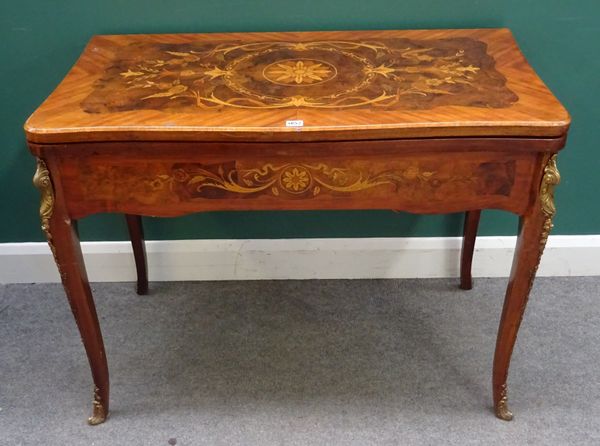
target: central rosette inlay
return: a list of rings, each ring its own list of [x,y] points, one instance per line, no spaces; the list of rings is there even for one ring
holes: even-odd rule
[[[266,66],[263,71],[263,75],[267,80],[276,84],[291,86],[310,85],[324,82],[333,79],[337,73],[335,67],[327,62],[309,59],[287,59],[289,60],[278,61]]]
[[[291,166],[282,171],[280,178],[281,186],[290,193],[302,193],[308,189],[312,181],[311,176],[308,170],[301,166]]]

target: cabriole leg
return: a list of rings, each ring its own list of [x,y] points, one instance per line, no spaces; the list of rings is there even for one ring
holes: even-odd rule
[[[460,288],[466,290],[472,289],[472,262],[476,238],[481,212],[480,210],[472,210],[465,213],[464,229],[463,234],[463,240],[461,253],[460,276]]]
[[[88,420],[89,424],[94,425],[102,423],[108,415],[109,403],[109,378],[107,362],[101,333],[95,307],[84,264],[75,221],[70,221],[60,197],[56,197],[48,168],[43,160],[38,159],[36,172],[34,178],[34,183],[41,193],[41,202],[40,213],[42,229],[46,235],[60,274],[62,282],[80,333],[90,365],[94,384],[92,416]]]
[[[553,194],[553,187],[561,181],[556,165],[556,154],[549,159],[544,171],[540,192],[538,199],[532,208],[521,218],[518,239],[498,332],[493,369],[493,395],[495,412],[498,418],[508,421],[514,417],[508,408],[507,399],[507,385],[508,371],[511,357],[532,285],[552,224],[552,219],[555,213]]]
[[[126,219],[131,242],[133,250],[137,275],[137,294],[142,295],[147,294],[148,290],[147,262],[145,249],[144,236],[141,216],[137,215],[125,214]]]

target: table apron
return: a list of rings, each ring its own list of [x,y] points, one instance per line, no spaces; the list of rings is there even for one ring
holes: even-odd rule
[[[445,213],[473,209],[496,208],[522,214],[531,200],[532,183],[541,158],[539,153],[469,152],[400,153],[335,155],[331,154],[319,156],[313,153],[263,156],[259,154],[213,155],[187,153],[159,154],[132,157],[127,155],[61,156],[53,164],[59,167],[60,185],[68,212],[73,219],[104,211],[159,216],[174,216],[203,211],[234,210],[392,209],[418,213]]]

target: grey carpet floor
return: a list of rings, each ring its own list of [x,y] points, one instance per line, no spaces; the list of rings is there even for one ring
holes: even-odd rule
[[[516,418],[508,424],[495,418],[491,410],[491,369],[496,330],[507,279],[478,279],[472,292],[459,291],[456,279],[396,280],[152,283],[150,296],[137,297],[131,284],[93,284],[111,371],[111,418],[103,425],[90,427],[84,422],[91,409],[91,378],[82,345],[60,285],[0,285],[0,445],[7,445],[427,445],[600,445],[600,278],[582,278],[540,278],[536,282],[514,354],[509,381],[510,404]]]

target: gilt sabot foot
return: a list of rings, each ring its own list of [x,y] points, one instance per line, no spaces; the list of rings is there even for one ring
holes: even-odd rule
[[[103,413],[103,414],[92,415],[92,416],[88,418],[88,424],[93,426],[94,425],[102,424],[102,423],[106,421],[107,416]]]
[[[511,421],[513,418],[513,414],[508,408],[507,387],[505,383],[501,388],[500,393],[500,399],[496,402],[495,407],[495,413],[498,418],[507,421]]]
[[[510,421],[514,418],[512,413],[508,408],[507,402],[505,401],[501,401],[496,405],[495,409],[495,413],[498,418],[503,420],[506,421]]]
[[[105,407],[99,394],[99,389],[95,387],[94,395],[92,416],[88,418],[88,425],[97,425],[102,423],[107,420],[108,412]]]

